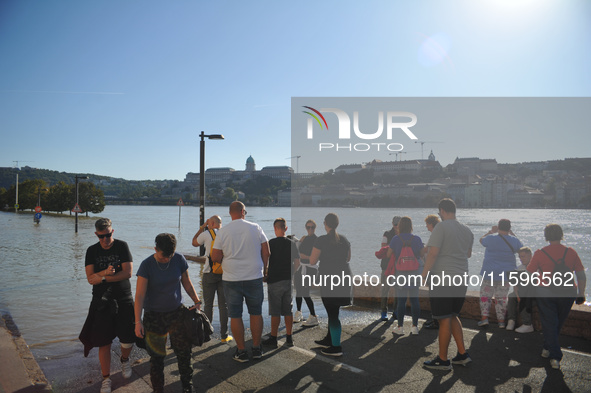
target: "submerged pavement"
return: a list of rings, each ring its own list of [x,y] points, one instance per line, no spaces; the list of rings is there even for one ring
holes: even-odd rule
[[[437,355],[437,330],[422,329],[424,318],[419,321],[420,335],[409,335],[411,323],[407,316],[405,323],[406,336],[392,335],[393,321],[376,321],[379,311],[350,307],[341,310],[343,357],[334,358],[323,355],[313,341],[324,337],[327,327],[327,319],[319,299],[315,299],[321,325],[306,329],[298,323],[294,327],[295,348],[282,347],[284,329],[280,328],[280,345],[278,349],[267,350],[263,359],[240,363],[231,359],[235,349],[235,343],[221,343],[218,336],[202,346],[193,348],[194,387],[197,392],[402,392],[444,391],[461,392],[591,392],[591,341],[561,336],[564,353],[561,370],[551,369],[548,359],[540,357],[542,337],[541,332],[522,334],[500,329],[494,324],[485,329],[477,328],[476,321],[463,320],[465,341],[473,362],[467,366],[455,366],[452,372],[429,370],[422,367],[422,363]],[[99,392],[101,380],[96,348],[86,359],[82,357],[82,344],[79,356],[39,362],[54,392]],[[113,392],[150,392],[149,363],[145,351],[135,348],[132,353],[133,375],[128,381],[122,378],[119,366],[118,345],[113,345],[112,380]],[[175,356],[170,350],[165,362],[166,392],[181,392],[181,387]],[[8,334],[0,334],[2,352],[0,363],[0,387],[7,378],[7,369],[2,366],[10,350],[5,349]],[[454,357],[456,349],[452,339],[449,354]],[[269,319],[265,316],[265,334],[270,330]],[[35,390],[14,390],[22,393]],[[251,348],[251,341],[247,341],[247,348]]]

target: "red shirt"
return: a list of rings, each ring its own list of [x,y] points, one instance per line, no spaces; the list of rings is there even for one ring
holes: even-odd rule
[[[534,254],[530,262],[527,266],[527,270],[531,273],[539,271],[541,273],[547,272],[552,273],[554,270],[554,262],[547,257],[541,250],[537,250]],[[572,271],[583,271],[584,268],[580,259],[576,251],[569,247],[565,260],[565,265]],[[563,257],[566,247],[561,244],[552,244],[543,248],[556,262]]]

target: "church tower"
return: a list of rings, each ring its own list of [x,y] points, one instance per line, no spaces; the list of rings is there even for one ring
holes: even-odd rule
[[[431,151],[431,152],[429,156],[428,157],[428,161],[436,161],[435,157],[432,150]]]

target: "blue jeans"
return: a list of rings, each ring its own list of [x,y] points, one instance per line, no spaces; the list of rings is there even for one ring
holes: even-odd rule
[[[543,348],[550,351],[549,358],[561,360],[563,356],[559,342],[559,337],[560,331],[566,320],[575,299],[573,298],[537,298],[537,304],[540,315],[543,335]]]
[[[420,313],[420,305],[418,296],[419,292],[419,287],[397,287],[397,311],[398,325],[402,327],[403,323],[406,309],[407,296],[410,300],[411,307],[412,325],[414,326],[418,326],[418,321]]]
[[[262,304],[264,299],[263,278],[244,281],[223,281],[224,291],[228,309],[229,318],[242,318],[243,308],[243,303],[245,300],[249,315],[262,315]]]

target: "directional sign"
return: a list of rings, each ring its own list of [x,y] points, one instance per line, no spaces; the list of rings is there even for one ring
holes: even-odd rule
[[[42,210],[41,206],[36,206],[34,210],[36,213],[40,213]]]
[[[183,203],[182,198],[179,198],[179,201],[177,202],[177,206],[184,206],[184,201]]]
[[[40,213],[36,213],[34,216],[34,221],[39,222],[42,217],[42,214]]]
[[[71,211],[75,213],[81,213],[83,212],[79,205],[77,203],[74,208]]]

